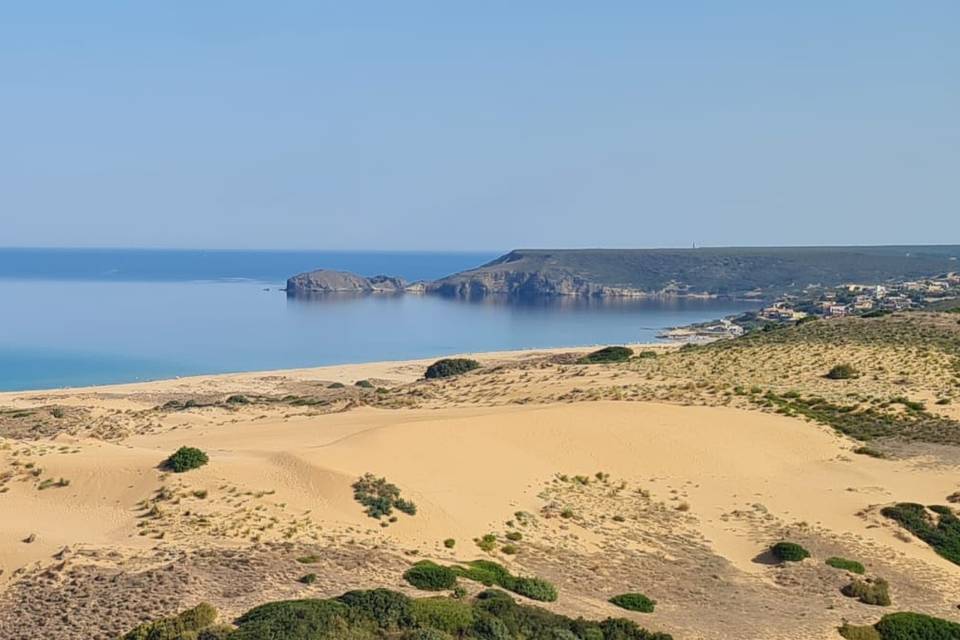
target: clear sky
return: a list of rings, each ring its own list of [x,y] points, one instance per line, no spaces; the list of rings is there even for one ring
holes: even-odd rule
[[[619,247],[960,242],[960,2],[953,0],[758,2],[389,1],[287,2],[202,1],[68,2],[9,2],[0,13],[0,246],[85,246],[362,249],[507,249],[515,247]]]

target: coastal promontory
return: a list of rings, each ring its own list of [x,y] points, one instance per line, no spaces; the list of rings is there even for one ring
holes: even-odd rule
[[[320,269],[299,274],[288,279],[286,288],[287,294],[298,295],[337,293],[396,293],[403,292],[408,284],[403,279],[389,276],[382,275],[367,277],[343,271]]]

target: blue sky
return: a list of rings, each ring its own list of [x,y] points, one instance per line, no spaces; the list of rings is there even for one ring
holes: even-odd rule
[[[497,2],[90,2],[8,3],[0,12],[0,246],[88,246],[254,248],[501,250],[516,247],[751,245],[960,242],[960,3],[953,0],[912,2]]]

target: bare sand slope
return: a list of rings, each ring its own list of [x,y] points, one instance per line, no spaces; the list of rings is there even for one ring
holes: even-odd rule
[[[560,405],[402,410],[363,408],[345,413],[262,418],[254,408],[228,422],[214,408],[176,429],[130,437],[119,442],[57,439],[48,444],[14,444],[0,454],[34,462],[44,477],[69,479],[69,485],[38,490],[35,483],[14,480],[0,497],[0,565],[6,585],[31,563],[43,564],[68,544],[120,550],[219,545],[238,547],[272,540],[334,544],[363,539],[390,550],[444,559],[486,557],[471,541],[487,532],[502,533],[518,511],[537,519],[526,531],[519,555],[498,559],[550,577],[562,585],[559,607],[596,616],[615,613],[604,600],[615,593],[640,589],[657,596],[662,604],[643,624],[673,631],[680,637],[722,637],[737,626],[736,597],[744,611],[759,605],[750,595],[766,585],[780,615],[794,615],[802,627],[772,632],[783,620],[772,619],[749,637],[831,637],[839,615],[867,620],[877,616],[833,592],[823,596],[812,583],[836,580],[828,574],[790,574],[761,562],[764,548],[787,533],[818,550],[856,556],[885,570],[914,576],[897,597],[905,604],[947,617],[959,596],[956,568],[924,545],[906,540],[874,513],[875,505],[899,501],[938,503],[956,488],[956,469],[919,460],[893,461],[848,455],[851,443],[822,428],[795,419],[722,407],[693,407],[637,402],[596,402]],[[367,471],[387,478],[418,504],[418,513],[381,528],[352,498],[351,482]],[[734,595],[696,602],[681,583],[709,556]],[[180,445],[199,446],[211,455],[208,466],[183,474],[163,474],[156,465]],[[557,480],[557,474],[593,476],[597,471],[611,475],[593,490]],[[170,494],[153,515],[145,512],[146,504],[163,486]],[[695,545],[702,558],[682,566],[682,554]],[[605,554],[621,563],[604,576]],[[448,537],[458,541],[452,552],[441,544]],[[692,606],[702,606],[703,617],[691,617]],[[655,558],[662,564],[645,567],[642,558]],[[390,575],[384,583],[396,587],[398,576]],[[806,586],[791,590],[790,580]]]

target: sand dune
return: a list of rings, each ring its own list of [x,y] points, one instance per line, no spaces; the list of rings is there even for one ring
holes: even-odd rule
[[[949,617],[960,594],[956,568],[925,545],[909,539],[877,515],[875,506],[900,501],[939,503],[956,488],[956,468],[922,459],[883,460],[851,455],[852,442],[826,428],[792,418],[733,408],[638,402],[597,401],[581,403],[400,409],[361,407],[346,412],[296,413],[254,406],[228,410],[217,407],[150,418],[164,426],[111,441],[63,436],[46,441],[5,440],[0,460],[16,473],[0,496],[0,581],[10,591],[30,568],[46,566],[64,547],[96,549],[122,554],[206,548],[254,549],[267,543],[336,546],[355,543],[397,554],[446,560],[488,557],[472,541],[486,533],[503,534],[520,511],[530,516],[518,556],[494,555],[519,571],[548,576],[562,586],[558,607],[586,614],[612,614],[604,599],[617,592],[643,588],[664,604],[642,622],[687,637],[721,638],[743,624],[727,607],[770,607],[770,620],[751,622],[753,637],[830,637],[839,617],[867,620],[873,615],[838,595],[817,595],[819,606],[807,603],[815,584],[840,580],[819,564],[797,569],[771,567],[759,560],[766,546],[786,535],[801,540],[816,552],[858,556],[872,568],[902,578],[897,596],[904,605]],[[365,514],[352,495],[351,483],[367,471],[388,479],[419,507],[416,516],[401,514],[386,528]],[[171,392],[183,381],[106,389],[6,396],[6,405],[66,396],[141,410],[152,402],[125,394]],[[210,455],[209,465],[184,474],[168,474],[156,466],[181,445],[198,446]],[[381,365],[337,372],[343,378],[379,375],[395,384],[406,380],[420,364]],[[203,385],[223,393],[264,383],[265,375],[203,379]],[[708,578],[711,572],[730,592],[694,596],[683,582]],[[598,471],[610,476],[582,487],[557,479],[560,475],[593,477]],[[69,485],[37,488],[42,478],[68,479]],[[793,631],[784,635],[779,617],[795,616]],[[383,585],[398,587],[399,574],[384,572]],[[330,380],[331,370],[298,376]],[[453,550],[441,544],[447,537],[457,540]],[[338,584],[350,589],[348,573]],[[218,604],[230,611],[230,598]],[[704,615],[691,617],[692,606]]]

